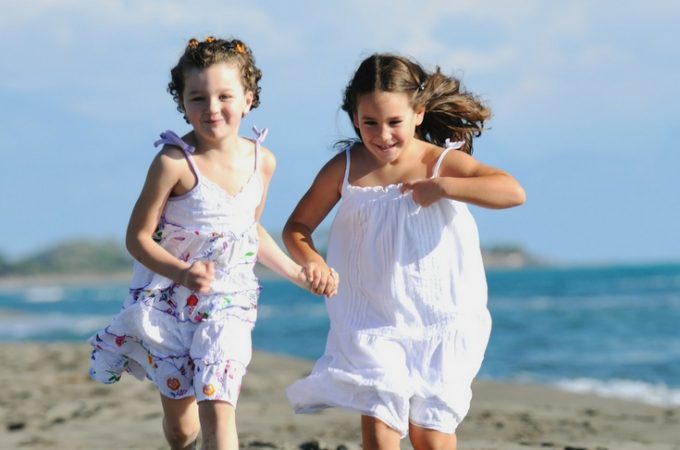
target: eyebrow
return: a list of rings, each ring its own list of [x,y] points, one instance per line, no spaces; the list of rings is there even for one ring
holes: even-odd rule
[[[204,94],[208,93],[206,92],[208,91],[201,89],[195,89],[191,90],[186,90],[185,93],[189,95]],[[236,91],[235,89],[230,88],[226,88],[217,91],[218,94],[225,93],[232,93]]]
[[[362,115],[364,116],[359,116],[359,119],[362,120],[378,120],[372,116],[366,115]],[[385,120],[389,121],[398,120],[403,120],[403,116],[397,115],[399,116],[395,116],[389,117]]]

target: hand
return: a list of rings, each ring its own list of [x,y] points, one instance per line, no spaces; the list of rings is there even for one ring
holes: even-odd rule
[[[304,273],[309,284],[307,287],[311,292],[317,295],[324,295],[329,296],[330,294],[334,295],[337,289],[336,277],[333,276],[332,271],[326,264],[317,262],[311,262],[304,267]]]
[[[211,261],[194,261],[192,265],[181,272],[180,283],[181,284],[191,290],[201,293],[206,293],[210,291],[210,286],[214,278],[214,263]]]
[[[297,270],[292,278],[291,276],[291,281],[298,286],[304,289],[311,290],[311,284],[308,280],[305,269],[301,266],[297,266]]]
[[[336,295],[340,282],[340,278],[338,273],[332,268],[330,268],[332,279],[333,277],[332,283],[330,283],[327,287],[326,292],[323,294],[328,298],[330,298]]]
[[[427,178],[429,179],[424,179],[407,182],[404,182],[401,187],[401,192],[404,193],[411,190],[414,202],[421,206],[426,207],[434,203],[444,197],[444,190],[440,183],[439,178]]]

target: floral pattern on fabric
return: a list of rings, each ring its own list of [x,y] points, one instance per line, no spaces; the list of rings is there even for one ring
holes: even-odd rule
[[[263,186],[255,165],[253,174],[237,196],[231,196],[200,174],[191,157],[192,149],[173,133],[165,132],[161,142],[179,146],[184,149],[189,164],[199,180],[192,190],[183,196],[170,198],[153,238],[165,250],[190,264],[195,261],[212,261],[216,269],[209,293],[197,293],[149,270],[139,263],[135,263],[130,288],[121,310],[106,327],[92,337],[91,378],[103,383],[116,383],[124,371],[140,379],[149,378],[163,395],[172,398],[194,396],[199,400],[206,399],[227,401],[235,405],[243,376],[251,355],[251,330],[255,323],[260,286],[254,272],[259,242],[254,213],[262,198]],[[259,145],[256,141],[256,156]]]

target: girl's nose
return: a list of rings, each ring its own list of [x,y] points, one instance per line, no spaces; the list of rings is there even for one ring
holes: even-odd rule
[[[208,103],[208,108],[209,112],[214,113],[215,113],[219,111],[219,101],[216,99],[210,99]]]
[[[389,127],[387,126],[382,126],[380,130],[380,135],[381,139],[385,140],[389,140],[391,136],[391,132]]]

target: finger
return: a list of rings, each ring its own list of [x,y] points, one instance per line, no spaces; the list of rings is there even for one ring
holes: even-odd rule
[[[321,273],[319,272],[315,272],[312,280],[311,281],[311,288],[313,293],[317,295],[320,295],[323,291],[321,288],[323,282],[323,278]]]
[[[201,287],[199,292],[206,293],[210,291],[211,282],[212,280],[207,279],[202,279],[200,285]]]
[[[318,283],[318,278],[316,275],[314,270],[310,270],[307,274],[307,278],[309,283],[312,290],[315,290]]]
[[[339,275],[332,267],[331,270],[331,274],[330,272],[331,279],[329,284],[326,290],[326,295],[329,299],[330,298],[337,294],[338,289],[339,285]]]
[[[404,193],[409,190],[412,190],[412,183],[410,182],[403,182],[400,188],[400,192],[403,193]]]
[[[312,286],[316,294],[320,294],[320,290],[322,293],[322,287],[325,283],[324,282],[324,278],[323,273],[321,270],[317,270],[313,272]]]
[[[324,296],[329,297],[329,298],[333,296],[337,293],[337,286],[333,285],[334,286],[328,285],[324,293]]]
[[[214,268],[215,266],[213,261],[208,261],[206,265],[207,273],[210,275],[211,279],[214,273]]]
[[[335,282],[336,286],[339,284],[340,278],[339,274],[338,273],[335,269],[331,268],[331,273]]]
[[[319,295],[321,295],[325,294],[327,289],[331,286],[331,282],[332,278],[329,272],[321,279],[321,281],[319,284]]]
[[[311,278],[307,268],[303,267],[302,267],[300,271],[301,277],[303,280],[305,285],[307,286],[311,286]]]
[[[315,291],[315,294],[318,295],[324,295],[325,289],[326,289],[326,285],[322,283],[318,287]]]

